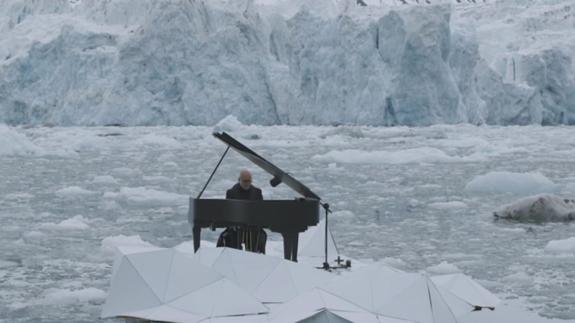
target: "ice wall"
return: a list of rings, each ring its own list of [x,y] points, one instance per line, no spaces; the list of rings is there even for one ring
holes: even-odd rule
[[[216,0],[114,0],[98,1],[76,0],[5,0],[0,3],[0,122],[10,124],[103,125],[168,125],[213,124],[231,113],[244,123],[271,124],[321,124],[422,125],[465,122],[477,124],[575,124],[575,82],[571,48],[553,45],[527,51],[484,51],[484,30],[470,27],[466,22],[477,21],[476,11],[461,12],[454,5],[402,6],[388,5],[389,1],[365,7],[355,6],[355,1],[323,0],[314,1],[248,0],[244,1]],[[514,64],[510,79],[510,64]]]

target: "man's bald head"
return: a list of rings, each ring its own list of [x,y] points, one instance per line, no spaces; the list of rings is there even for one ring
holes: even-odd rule
[[[242,169],[240,172],[239,179],[238,178],[240,186],[245,190],[248,190],[251,186],[252,179],[252,175],[250,171],[246,169]]]

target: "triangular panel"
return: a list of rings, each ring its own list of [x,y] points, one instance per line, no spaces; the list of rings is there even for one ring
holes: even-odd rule
[[[278,265],[283,259],[250,252],[245,252],[229,249],[223,251],[217,261],[213,264],[213,268],[249,292],[253,292],[262,282]]]
[[[319,286],[325,285],[329,282],[334,279],[334,275],[322,270],[318,270],[307,265],[288,261],[283,262],[288,268],[291,274],[292,279],[299,294],[307,291]]]
[[[378,289],[374,292],[374,297],[376,304],[374,312],[378,314],[407,319],[422,323],[445,323],[443,322],[434,322],[433,320],[431,304],[425,277],[417,274],[409,274],[418,276],[418,279],[413,280],[411,276],[408,284],[403,285],[399,284],[393,286],[393,291],[384,297],[377,296],[385,292]],[[395,297],[388,297],[393,294]],[[382,303],[380,300],[386,300]]]
[[[310,228],[306,231],[300,236],[300,245],[298,255],[304,257],[324,257],[325,253],[325,220],[321,220],[317,226]],[[331,257],[336,257],[338,254],[336,246],[332,236],[328,230],[328,255]]]
[[[458,274],[443,275],[432,277],[432,280],[440,290],[445,289],[449,291],[463,300],[473,305],[485,307],[495,307],[500,301],[497,297],[471,278],[463,274],[458,273]]]
[[[225,278],[218,281],[194,292],[185,295],[171,302],[170,306],[183,310],[212,317],[217,316],[252,314],[267,312],[267,308],[250,295]]]
[[[437,288],[430,279],[427,279],[428,288],[432,304],[432,310],[434,321],[436,323],[458,323],[454,316],[452,312],[445,302]]]
[[[167,285],[169,273],[172,263],[172,259],[175,252],[173,249],[163,249],[155,251],[142,253],[131,254],[127,256],[129,260],[158,297],[159,299],[163,299]]]
[[[311,316],[305,319],[298,321],[298,323],[353,323],[353,321],[350,321],[329,311],[330,310],[322,310]]]
[[[342,298],[367,309],[373,311],[375,306],[373,298],[372,283],[367,275],[359,275],[356,273],[349,276],[342,277],[331,282],[323,288],[327,291]]]
[[[220,248],[206,247],[202,247],[194,254],[194,258],[198,259],[200,263],[206,266],[211,267],[214,263],[219,257],[222,252],[229,248]]]
[[[111,287],[103,309],[102,316],[104,318],[116,316],[130,312],[160,305],[160,301],[153,291],[129,261],[125,257],[118,267],[116,273],[112,278]]]
[[[189,323],[202,321],[206,317],[204,316],[195,314],[184,311],[166,305],[162,305],[157,307],[132,312],[122,315],[128,317],[142,319],[148,321],[175,322],[185,322]]]
[[[209,285],[222,278],[222,276],[213,270],[213,269],[200,264],[195,257],[179,252],[175,252],[173,259],[166,290],[163,300],[169,302],[188,293],[192,292]]]
[[[298,291],[292,278],[289,267],[282,261],[268,276],[257,288],[254,292],[254,294],[260,301],[272,303],[277,302],[285,302],[297,296],[298,295]]]

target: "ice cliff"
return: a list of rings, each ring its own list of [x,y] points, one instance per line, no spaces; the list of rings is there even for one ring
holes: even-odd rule
[[[356,5],[356,1],[335,0],[299,1],[277,0],[101,0],[3,0],[0,4],[0,123],[10,124],[101,125],[164,125],[213,124],[231,113],[244,123],[280,124],[426,125],[439,123],[508,124],[575,124],[575,69],[571,61],[575,54],[575,6],[568,0],[540,1],[494,1],[481,4],[463,4],[409,5],[395,5],[389,0],[371,0],[366,7]]]

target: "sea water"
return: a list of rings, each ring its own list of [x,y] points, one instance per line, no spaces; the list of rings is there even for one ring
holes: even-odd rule
[[[525,186],[533,189],[532,193],[550,193],[569,198],[575,198],[575,127],[505,127],[437,126],[424,128],[320,127],[266,127],[237,125],[227,130],[231,135],[305,184],[331,206],[330,226],[341,254],[362,261],[382,261],[407,271],[423,271],[433,274],[459,271],[471,276],[502,299],[519,300],[524,307],[545,316],[575,319],[575,254],[569,251],[557,253],[544,249],[550,241],[575,237],[573,223],[516,223],[494,220],[492,213],[501,206],[525,196]],[[4,128],[4,135],[16,138],[5,142],[0,153],[0,322],[98,322],[110,281],[113,258],[107,243],[111,240],[142,241],[164,247],[170,247],[191,239],[191,229],[187,221],[188,198],[199,193],[226,147],[212,136],[210,127],[164,127],[118,128],[101,127],[97,128]],[[273,189],[269,184],[270,176],[231,150],[202,196],[206,198],[224,198],[226,189],[235,184],[240,168],[251,168],[255,185],[263,189],[265,199],[292,199],[298,195],[283,184]],[[467,184],[479,176],[496,172],[520,174],[524,180],[509,186],[503,178],[484,185],[481,190],[471,190]],[[214,241],[220,231],[203,230],[203,239]],[[552,185],[539,186],[536,179],[547,178]],[[269,239],[280,240],[279,235],[270,232]]]

